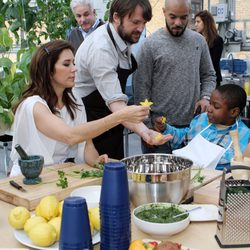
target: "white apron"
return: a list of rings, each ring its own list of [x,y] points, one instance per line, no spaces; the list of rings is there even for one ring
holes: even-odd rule
[[[188,143],[188,145],[180,149],[174,150],[173,149],[173,154],[179,156],[187,158],[193,161],[194,165],[195,166],[205,168],[215,169],[221,158],[224,154],[230,147],[232,145],[232,141],[226,149],[222,147],[210,142],[204,138],[201,134],[204,131],[212,125],[212,123],[205,128]],[[238,124],[237,122],[237,126],[238,128]]]

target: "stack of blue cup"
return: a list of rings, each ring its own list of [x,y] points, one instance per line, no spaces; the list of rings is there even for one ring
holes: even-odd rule
[[[91,232],[90,227],[89,221],[87,204],[85,199],[81,197],[73,196],[74,197],[69,197],[64,200],[62,216],[62,220],[60,237],[59,244],[59,250],[91,250],[93,249]]]
[[[124,163],[120,162],[111,162],[105,164],[104,169],[104,173],[102,183],[101,193],[100,200],[100,208],[101,230],[101,237],[100,250],[128,250],[130,244],[131,238],[131,221],[130,212],[129,191],[128,184],[127,171]]]

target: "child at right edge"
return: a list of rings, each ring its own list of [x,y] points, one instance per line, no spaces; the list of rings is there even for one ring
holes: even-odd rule
[[[172,135],[173,139],[169,141],[172,147],[174,154],[179,156],[186,157],[192,160],[195,165],[208,168],[213,168],[222,170],[225,167],[229,168],[231,159],[234,157],[234,149],[231,136],[229,131],[238,130],[240,149],[242,153],[246,150],[250,137],[250,130],[241,119],[240,115],[246,105],[247,97],[243,88],[234,84],[227,84],[218,87],[213,91],[210,100],[210,104],[206,113],[203,113],[194,117],[191,122],[189,128],[176,128],[168,124],[163,124],[162,117],[157,117],[155,120],[155,129],[165,134],[167,133]],[[174,150],[179,147],[183,142],[186,146],[180,149]]]

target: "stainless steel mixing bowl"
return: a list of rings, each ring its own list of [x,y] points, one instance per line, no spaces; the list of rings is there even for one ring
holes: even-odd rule
[[[180,203],[187,192],[189,187],[190,181],[192,161],[188,159],[168,154],[145,154],[141,155],[137,155],[125,158],[120,160],[126,164],[128,171],[128,175],[130,199],[135,207],[146,203],[159,202],[163,202]]]

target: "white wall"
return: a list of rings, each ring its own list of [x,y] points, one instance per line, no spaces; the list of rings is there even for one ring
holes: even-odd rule
[[[94,6],[96,10],[97,14],[97,17],[103,19],[105,14],[106,8],[106,6],[108,2],[108,0],[94,0]]]

